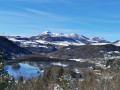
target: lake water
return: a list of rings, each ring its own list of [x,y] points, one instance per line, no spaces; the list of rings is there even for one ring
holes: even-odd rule
[[[38,77],[41,73],[43,76],[43,72],[45,71],[41,71],[37,68],[28,64],[18,63],[20,64],[20,68],[18,69],[14,69],[13,70],[12,65],[9,65],[5,66],[5,68],[9,75],[14,76],[15,80],[18,80],[20,76],[23,76],[24,80],[26,80],[33,77],[35,78]]]
[[[75,62],[70,61],[58,62],[32,62],[24,61],[26,62],[21,62],[19,63],[20,67],[19,69],[14,69],[13,70],[12,65],[8,65],[4,67],[8,73],[10,75],[14,77],[16,81],[17,80],[18,80],[20,76],[23,76],[24,80],[26,80],[33,77],[36,78],[41,74],[42,76],[44,73],[45,68],[55,65],[60,66],[64,68],[73,68],[80,67],[78,68],[88,67],[92,65],[92,64],[85,63]]]

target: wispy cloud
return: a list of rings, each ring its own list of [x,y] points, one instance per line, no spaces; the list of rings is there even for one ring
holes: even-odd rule
[[[30,13],[37,14],[35,15],[40,15],[47,16],[47,18],[53,18],[53,20],[63,21],[75,23],[82,24],[89,24],[86,22],[82,21],[72,18],[74,17],[65,16],[61,16],[50,12],[38,10],[29,8],[25,8],[23,9]]]
[[[5,11],[1,10],[0,11],[0,15],[5,15],[18,16],[24,17],[28,17],[30,16],[26,13],[13,11],[9,11],[5,10],[7,11],[3,10]]]
[[[53,31],[66,32],[70,32],[79,31],[83,31],[85,30],[81,30],[79,29],[80,30],[74,29],[62,29],[58,28],[60,29],[56,28],[45,28],[45,30],[49,31]]]
[[[115,24],[120,24],[120,20],[116,20],[106,19],[99,19],[93,18],[92,21],[95,22],[102,23]]]
[[[96,18],[94,17],[73,17],[74,20],[88,23],[101,23],[114,24],[119,24],[120,23],[120,19],[114,19],[107,17],[109,18],[103,17]]]
[[[68,18],[63,16],[61,16],[48,12],[34,9],[28,8],[23,9],[27,11],[27,12],[39,15],[47,16],[52,18],[62,20],[60,21],[64,20],[62,21],[67,20],[68,20]]]
[[[57,16],[51,13],[46,12],[34,9],[29,8],[25,8],[26,11],[37,14],[42,15],[50,16],[54,17],[58,17]]]

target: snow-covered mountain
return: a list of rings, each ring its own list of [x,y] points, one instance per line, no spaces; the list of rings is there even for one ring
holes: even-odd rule
[[[100,37],[91,37],[88,39],[92,42],[99,43],[107,43],[109,42]]]
[[[89,38],[82,35],[76,34],[74,33],[70,34],[56,33],[52,33],[48,31],[46,31],[38,35],[34,36],[24,37],[20,36],[16,36],[1,34],[0,35],[3,36],[7,37],[7,38],[15,43],[20,46],[23,47],[31,49],[32,47],[32,51],[34,48],[34,51],[37,47],[39,50],[37,51],[41,52],[41,50],[44,51],[42,50],[44,47],[46,53],[48,49],[49,50],[49,52],[53,51],[60,47],[61,46],[77,45],[84,45],[89,44],[98,45],[109,44],[110,42],[99,37],[93,37]]]
[[[118,40],[114,42],[113,45],[118,46],[120,46],[120,40]]]
[[[52,37],[66,37],[76,39],[88,39],[88,38],[82,35],[74,34],[76,33],[69,34],[57,33],[52,33],[48,31],[44,31],[46,32],[41,33],[40,36],[45,35],[50,35]]]
[[[56,33],[52,33],[48,31],[46,31],[38,35],[34,36],[26,37],[18,36],[14,36],[2,34],[0,34],[0,36],[4,36],[8,38],[8,39],[13,41],[14,42],[19,43],[20,46],[25,47],[31,46],[36,47],[36,46],[38,47],[42,47],[42,46],[38,44],[44,44],[59,45],[67,46],[70,45],[79,45],[92,44],[96,43],[97,44],[104,44],[102,43],[106,44],[110,43],[109,41],[102,39],[104,38],[96,37],[91,37],[89,38],[82,35],[76,34],[74,33],[70,34]]]

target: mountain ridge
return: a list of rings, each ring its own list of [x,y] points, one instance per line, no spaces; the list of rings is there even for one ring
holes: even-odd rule
[[[53,37],[65,37],[74,38],[79,37],[79,39],[86,39],[97,38],[105,40],[105,39],[104,39],[100,37],[86,37],[83,35],[78,34],[74,33],[69,34],[57,33],[53,33],[49,31],[45,31],[40,34],[31,36],[27,36],[13,35],[9,35],[0,33],[0,36],[13,37],[22,37],[22,38],[26,37],[30,38],[31,37],[36,36],[49,35]],[[106,41],[107,41],[108,40],[106,40]]]
[[[58,33],[54,33],[47,31],[44,32],[38,35],[30,36],[22,37],[24,36],[17,36],[7,35],[3,34],[2,36],[3,36],[14,42],[16,44],[21,47],[28,49],[33,52],[42,53],[50,53],[55,51],[62,47],[72,45],[79,46],[91,44],[92,45],[103,45],[110,44],[112,43],[100,37],[91,37],[89,38],[82,35],[76,34],[75,33],[69,34]]]
[[[97,57],[101,55],[100,51],[99,50],[103,51],[102,50],[101,48],[102,48],[106,49],[106,47],[108,48],[110,45],[113,49],[115,44],[116,47],[120,45],[119,41],[115,41],[117,42],[112,43],[100,37],[91,37],[89,38],[82,35],[76,34],[74,33],[70,34],[56,33],[52,33],[48,31],[46,31],[38,35],[26,37],[20,36],[4,35],[5,34],[1,35],[7,38],[19,46],[26,49],[27,50],[32,51],[30,52],[38,54],[43,53],[45,54],[52,53],[54,54],[55,51],[56,55],[59,55],[65,50],[64,49],[63,47],[67,47],[68,46],[66,53],[71,52],[71,54],[75,52],[78,48],[80,51],[79,53],[84,51],[84,56],[83,54],[81,54],[81,57],[84,57],[85,54],[86,57],[87,52],[91,52],[92,53],[93,53],[92,57],[93,56]],[[69,46],[73,46],[77,48],[75,49],[70,49],[74,51],[69,51]],[[85,48],[86,52],[82,49]],[[98,50],[94,49],[96,48],[100,49]],[[120,51],[116,49],[115,49],[115,51]],[[77,53],[76,55],[71,55],[76,57]],[[97,52],[99,54],[96,54]],[[64,57],[63,54],[62,57]],[[67,56],[66,54],[65,58]],[[89,55],[87,56],[91,57]],[[62,50],[63,50],[62,52],[61,50]],[[95,51],[96,53],[94,53]],[[87,50],[88,49],[90,50]]]
[[[74,33],[70,34],[56,33],[52,33],[48,31],[46,31],[38,35],[30,36],[19,36],[15,35],[17,36],[13,35],[0,34],[0,36],[4,36],[8,38],[8,39],[11,38],[29,38],[34,37],[47,36],[47,35],[53,37],[62,37],[71,38],[77,40],[87,40],[92,42],[93,40],[93,44],[95,40],[95,42],[98,41],[103,40],[109,43],[111,42],[109,41],[108,41],[100,37],[86,37],[82,35]]]

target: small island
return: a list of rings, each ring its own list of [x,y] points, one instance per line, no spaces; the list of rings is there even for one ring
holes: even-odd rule
[[[19,63],[13,63],[12,65],[12,69],[20,69],[20,67],[21,67]]]

